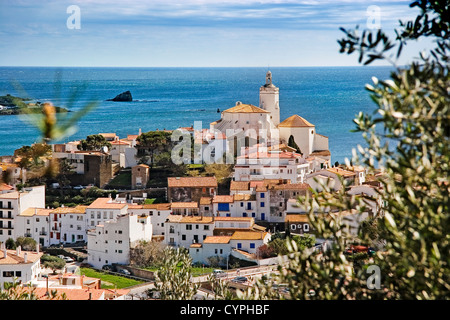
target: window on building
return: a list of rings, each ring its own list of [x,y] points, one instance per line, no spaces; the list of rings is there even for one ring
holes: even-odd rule
[[[186,226],[186,230],[192,230],[192,225],[188,224]]]
[[[237,248],[240,249],[242,248],[242,243],[237,243]]]
[[[14,272],[12,271],[3,271],[3,277],[14,277]]]
[[[209,225],[204,225],[204,230],[209,230]]]
[[[260,207],[265,207],[265,203],[264,202],[260,202]]]
[[[229,211],[229,203],[218,203],[218,210],[221,211]]]
[[[255,243],[250,243],[250,248],[254,249],[255,247]]]
[[[186,235],[183,234],[182,236],[182,240],[185,241],[186,239]]]
[[[260,197],[263,198],[265,198],[265,193],[260,193]]]

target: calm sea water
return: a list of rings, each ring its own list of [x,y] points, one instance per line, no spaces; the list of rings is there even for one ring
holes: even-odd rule
[[[78,124],[78,131],[62,141],[68,141],[84,138],[88,135],[103,132],[115,132],[121,137],[131,134],[137,134],[140,128],[144,132],[157,129],[174,129],[181,126],[190,126],[196,121],[203,121],[203,128],[209,128],[209,123],[219,119],[218,108],[222,111],[235,105],[236,100],[259,106],[259,87],[265,83],[266,68],[75,68],[25,67],[0,67],[0,95],[8,94],[21,96],[25,94],[16,88],[18,83],[29,97],[42,101],[52,101],[54,105],[66,106],[69,98],[76,88],[85,87],[84,94],[78,96],[71,110],[77,110],[90,101],[95,100],[99,101],[99,106],[81,119]],[[271,68],[274,84],[280,88],[280,99],[281,121],[295,113],[315,124],[318,133],[328,136],[333,162],[338,161],[342,163],[346,157],[351,157],[352,148],[364,142],[360,134],[350,132],[354,127],[352,120],[359,111],[372,112],[375,107],[364,87],[365,83],[371,83],[371,77],[375,76],[381,79],[387,79],[391,70],[387,67],[300,67],[296,68]],[[15,149],[39,141],[39,132],[17,116],[0,116],[0,155],[8,155],[13,153]],[[129,89],[136,101],[130,102],[115,102],[105,101]]]

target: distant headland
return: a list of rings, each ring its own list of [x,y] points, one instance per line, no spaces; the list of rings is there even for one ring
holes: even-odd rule
[[[0,115],[14,115],[32,113],[42,113],[43,108],[44,104],[38,101],[34,102],[30,98],[26,98],[16,97],[8,94],[5,96],[0,96]],[[67,109],[62,107],[54,107],[56,113],[62,113],[71,112]]]

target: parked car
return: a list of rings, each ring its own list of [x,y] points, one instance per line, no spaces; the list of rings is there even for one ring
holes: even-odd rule
[[[74,186],[73,189],[76,190],[82,190],[85,188],[81,185],[76,185],[78,186]]]
[[[347,249],[346,249],[344,253],[347,254],[360,253],[362,252],[367,253],[371,254],[370,253],[375,250],[374,249],[367,246],[359,245],[352,245]]]
[[[127,275],[131,275],[131,272],[129,270],[125,269],[120,269],[119,272],[120,273]]]
[[[64,257],[63,259],[67,262],[65,263],[70,263],[75,261],[70,257]]]
[[[236,276],[233,280],[232,278],[232,282],[239,283],[243,283],[248,282],[248,278],[246,277],[241,276],[237,277]]]
[[[215,278],[217,278],[226,277],[227,275],[227,273],[225,271],[218,269],[214,270],[213,269],[213,274]]]

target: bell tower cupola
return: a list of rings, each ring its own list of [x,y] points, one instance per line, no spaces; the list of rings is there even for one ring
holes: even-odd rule
[[[272,74],[269,70],[266,74],[266,83],[260,87],[260,95],[259,106],[260,108],[270,112],[271,120],[276,127],[280,122],[279,96],[279,88],[275,86],[272,82]]]

